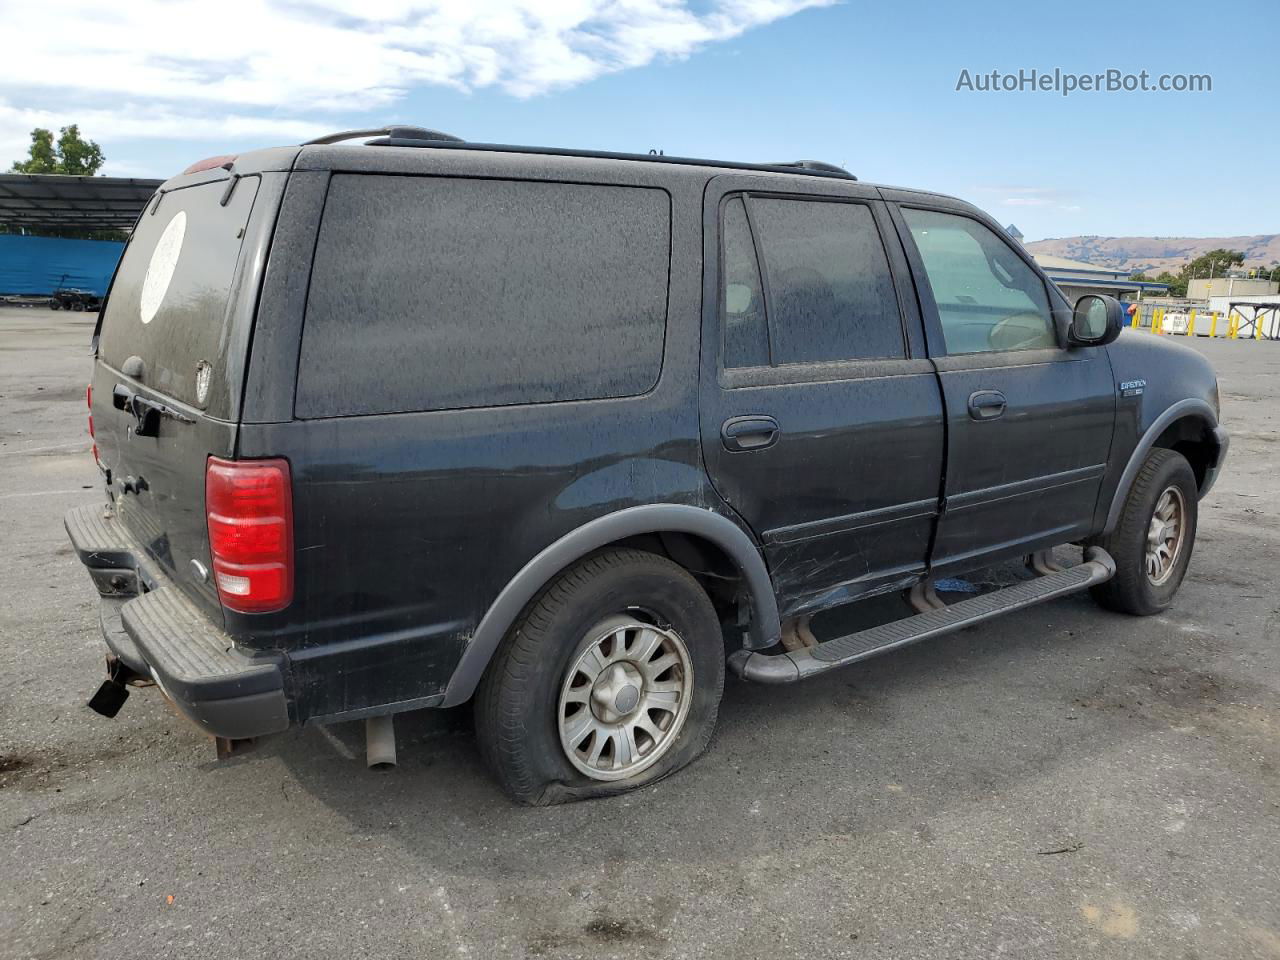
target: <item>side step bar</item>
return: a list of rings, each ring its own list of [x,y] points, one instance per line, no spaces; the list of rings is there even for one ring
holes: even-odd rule
[[[1111,579],[1116,573],[1115,561],[1104,549],[1095,546],[1088,549],[1084,563],[1003,589],[866,630],[823,642],[805,649],[774,655],[742,650],[730,655],[729,664],[743,679],[770,684],[789,683],[924,640],[954,632],[1013,611],[1081,591]]]

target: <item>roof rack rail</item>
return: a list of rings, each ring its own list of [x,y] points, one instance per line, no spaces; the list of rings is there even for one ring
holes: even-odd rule
[[[838,166],[815,161],[799,161],[780,163],[760,163],[727,161],[666,155],[653,153],[641,154],[608,151],[462,141],[456,138],[433,139],[419,135],[420,128],[398,127],[392,132],[368,142],[367,146],[425,147],[436,149],[458,149],[486,152],[516,153],[531,155],[620,160],[709,167],[736,170],[799,174],[822,177],[856,180],[855,176]],[[311,143],[338,142],[329,137]],[[408,135],[400,135],[402,131],[415,131]]]
[[[321,145],[338,143],[347,140],[363,137],[390,137],[396,139],[420,141],[462,143],[462,138],[436,130],[413,126],[398,125],[378,128],[352,130],[339,132],[306,141],[303,145]]]
[[[795,161],[767,163],[768,166],[792,168],[822,172],[842,176],[854,180],[858,178],[844,168],[837,165],[821,161],[811,160],[799,160]]]

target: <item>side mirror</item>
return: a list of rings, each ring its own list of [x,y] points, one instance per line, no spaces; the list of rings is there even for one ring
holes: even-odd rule
[[[1068,346],[1072,347],[1105,345],[1114,341],[1123,329],[1124,309],[1113,296],[1087,295],[1080,298],[1075,305],[1068,334]]]

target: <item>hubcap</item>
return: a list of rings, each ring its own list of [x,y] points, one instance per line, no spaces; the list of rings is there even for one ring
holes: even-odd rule
[[[1171,486],[1164,490],[1158,499],[1148,527],[1145,558],[1146,574],[1152,584],[1158,586],[1166,582],[1173,574],[1184,542],[1186,508],[1182,492],[1177,487]]]
[[[563,682],[558,705],[558,726],[562,749],[575,768],[592,779],[610,781],[634,776],[656,763],[674,744],[687,714],[693,690],[693,669],[684,641],[676,632],[622,616],[605,621],[589,632]]]

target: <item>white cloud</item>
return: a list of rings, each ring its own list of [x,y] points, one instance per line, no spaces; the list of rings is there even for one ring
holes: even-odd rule
[[[9,102],[0,101],[0,152],[6,158],[35,124],[61,126],[70,116],[98,140],[134,137],[212,138],[233,135],[307,136],[333,127],[312,118],[328,111],[363,111],[386,107],[419,85],[442,85],[461,90],[496,88],[516,97],[530,97],[578,85],[605,74],[641,66],[662,58],[686,58],[706,46],[830,0],[231,0],[212,4],[205,0],[0,0],[0,18],[8,41],[0,61],[0,86]]]
[[[1043,186],[1025,186],[990,185],[974,187],[976,192],[998,195],[1001,206],[1020,207],[1047,207],[1066,212],[1079,212],[1082,208],[1077,204],[1070,202],[1074,196],[1073,192],[1059,188]]]

